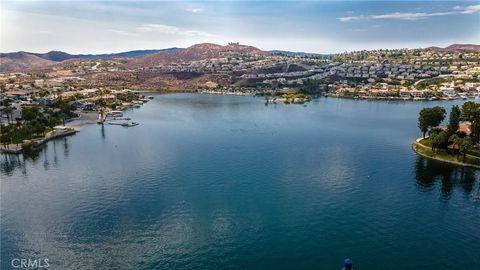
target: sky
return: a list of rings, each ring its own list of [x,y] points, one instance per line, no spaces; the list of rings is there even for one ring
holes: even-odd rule
[[[143,49],[160,49],[174,47],[185,47],[204,42],[223,44],[234,42],[255,46],[263,50],[284,50],[317,53],[337,53],[347,51],[371,49],[416,48],[434,46],[444,47],[454,43],[480,43],[480,1],[313,1],[146,1],[20,1],[0,0],[0,52],[27,51],[41,53],[56,50],[72,53],[111,53]]]

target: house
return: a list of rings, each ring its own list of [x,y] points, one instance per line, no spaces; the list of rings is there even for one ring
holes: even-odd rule
[[[471,134],[471,123],[467,121],[465,122],[463,122],[459,124],[458,132],[461,132],[468,136],[469,135]]]
[[[441,87],[439,91],[443,94],[448,97],[452,97],[451,98],[456,96],[456,93],[454,89],[453,88],[445,87]]]
[[[83,108],[81,108],[85,111],[93,111],[95,108],[95,104],[90,102],[87,102],[83,104]]]
[[[24,100],[28,97],[28,93],[25,91],[8,91],[4,93],[6,96],[15,100]]]
[[[41,97],[37,99],[37,104],[40,106],[53,106],[55,103],[55,99],[51,98]]]

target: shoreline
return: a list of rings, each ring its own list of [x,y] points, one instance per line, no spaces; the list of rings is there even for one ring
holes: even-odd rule
[[[75,128],[71,128],[71,129],[64,132],[59,133],[51,135],[52,136],[45,136],[44,138],[37,140],[34,139],[30,141],[36,142],[35,143],[35,145],[32,145],[32,149],[36,149],[40,147],[46,143],[52,140],[59,138],[64,137],[75,134],[80,131],[79,129]],[[13,144],[15,145],[8,145],[13,147],[12,148],[8,147],[9,148],[6,148],[2,145],[0,148],[0,153],[5,154],[19,154],[25,152],[26,149],[22,147],[22,144]]]
[[[91,124],[96,124],[98,119],[98,112],[94,111],[90,111],[88,112],[81,112],[79,117],[72,120],[66,123],[65,126],[71,128],[77,129],[79,130],[84,127]]]
[[[329,97],[343,99],[361,100],[372,101],[388,101],[411,102],[422,102],[449,101],[462,100],[469,101],[476,100],[480,99],[480,96],[470,97],[463,99],[461,97],[449,98],[447,97],[430,99],[428,98],[411,98],[397,97],[355,96],[344,96],[332,93],[322,92],[323,93],[313,94],[308,96],[314,96]],[[224,95],[245,96],[257,96],[261,97],[270,96],[272,95],[266,95],[239,90],[233,91],[220,91],[213,89],[177,89],[163,90],[146,89],[138,91],[140,93],[149,93],[168,94],[183,93]]]
[[[480,165],[472,164],[459,161],[455,161],[441,158],[439,157],[431,156],[418,150],[417,147],[420,147],[429,151],[431,151],[432,150],[428,147],[419,142],[425,138],[421,137],[415,140],[411,145],[413,151],[417,154],[421,156],[429,159],[438,161],[448,163],[459,166],[475,168],[476,169],[480,169]]]

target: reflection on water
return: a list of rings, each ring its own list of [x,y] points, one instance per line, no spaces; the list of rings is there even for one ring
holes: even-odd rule
[[[6,154],[2,153],[0,161],[0,167],[5,174],[11,176],[15,170],[21,170],[23,175],[27,175],[28,172],[26,164],[30,162],[34,164],[40,161],[43,163],[43,167],[45,171],[48,171],[52,165],[51,160],[53,160],[53,166],[57,167],[59,160],[68,158],[69,154],[69,137],[63,137],[51,141],[43,145],[37,149],[25,153],[17,154]],[[59,144],[63,151],[63,157],[58,158],[57,148]]]
[[[103,124],[101,126],[101,138],[104,142],[106,138],[105,132],[105,128]]]
[[[475,169],[459,166],[452,165],[437,161],[424,158],[420,156],[416,159],[415,166],[416,182],[418,187],[423,191],[432,191],[438,183],[440,187],[442,198],[447,200],[450,199],[452,192],[454,188],[461,188],[466,194],[470,195],[475,199],[479,200],[479,186],[480,182],[476,178]]]
[[[8,175],[12,175],[12,172],[16,169],[22,168],[25,163],[22,161],[23,157],[24,156],[18,155],[6,154],[2,154],[1,157],[1,167],[3,172]]]

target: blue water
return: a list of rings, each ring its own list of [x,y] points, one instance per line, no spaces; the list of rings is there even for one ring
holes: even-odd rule
[[[339,269],[344,258],[352,257],[355,269],[480,269],[480,172],[423,159],[410,149],[411,140],[422,135],[417,127],[418,111],[425,106],[442,105],[448,107],[463,102],[378,102],[325,98],[313,101],[307,105],[282,104],[265,106],[261,98],[211,95],[170,94],[160,95],[141,108],[126,113],[140,126],[131,127],[88,125],[75,135],[50,142],[37,155],[29,156],[1,155],[1,269],[10,269],[13,258],[49,259],[49,269]]]

